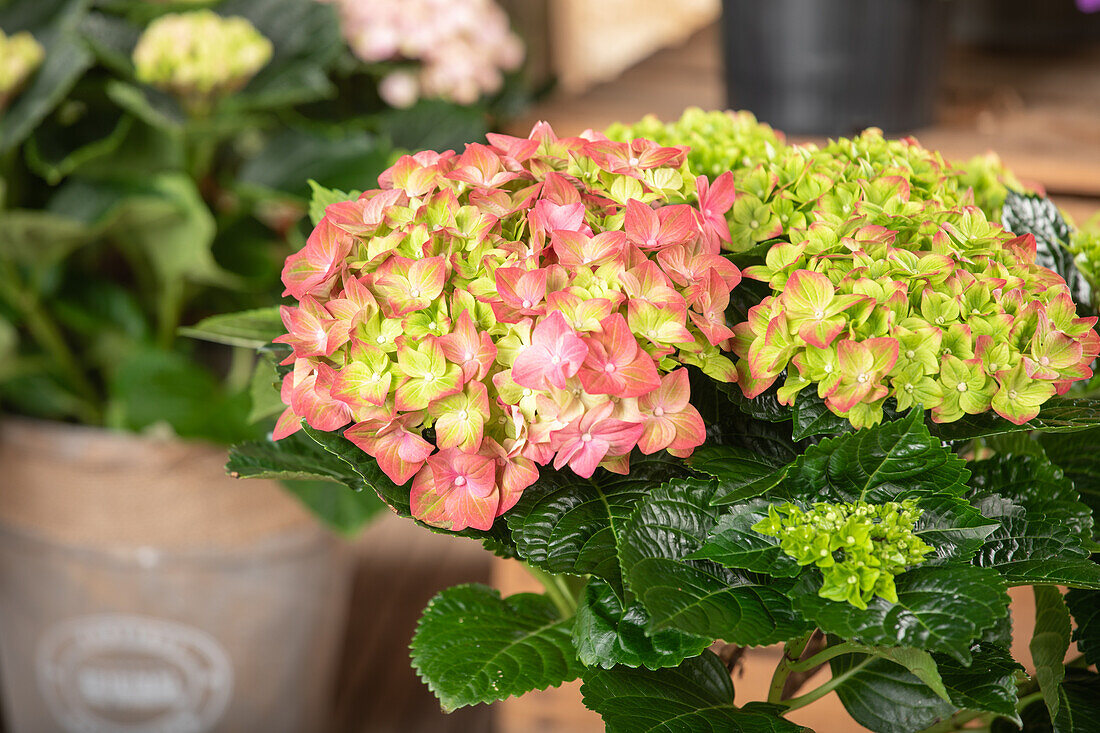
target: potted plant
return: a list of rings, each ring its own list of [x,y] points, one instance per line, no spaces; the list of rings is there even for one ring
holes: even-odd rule
[[[821,148],[790,146],[748,116],[694,111],[667,128],[654,121],[563,139],[541,122],[527,139],[502,136],[452,152],[404,156],[358,199],[331,195],[306,248],[286,262],[282,278],[299,305],[284,307],[279,383],[286,408],[272,440],[235,446],[227,466],[237,476],[313,475],[379,494],[394,511],[432,530],[480,539],[490,551],[526,563],[545,591],[507,596],[479,584],[443,590],[426,608],[411,646],[413,665],[446,709],[495,701],[580,678],[584,702],[613,731],[682,729],[798,731],[797,710],[834,692],[857,722],[875,731],[952,731],[973,724],[1084,732],[1095,715],[1100,567],[1096,562],[1094,452],[1100,417],[1090,369],[1100,342],[1065,257],[1062,274],[1036,264],[1036,251],[1065,246],[1058,211],[1031,194],[1003,191],[1005,230],[973,203],[974,193],[936,153],[871,131]],[[785,644],[765,700],[736,699],[729,668],[713,650],[718,641],[741,647]],[[1038,613],[1030,650],[1036,673],[1029,678],[1010,654],[1009,586],[1033,586]],[[804,690],[807,673],[825,666],[832,678]]]
[[[496,94],[482,67],[478,99],[456,98],[397,113],[378,92],[378,78],[397,61],[361,62],[351,54],[337,8],[309,0],[229,0],[219,3],[76,2],[0,3],[0,373],[0,460],[7,476],[0,497],[0,652],[5,716],[13,729],[108,730],[121,724],[230,730],[300,730],[324,715],[342,624],[348,577],[336,540],[311,514],[348,533],[361,526],[382,505],[373,494],[338,493],[315,481],[234,485],[224,477],[221,445],[265,435],[274,421],[264,383],[252,384],[255,342],[208,321],[200,331],[220,346],[178,337],[182,327],[215,313],[276,303],[280,263],[305,242],[310,179],[345,189],[389,165],[395,129],[414,147],[436,123],[462,134],[483,134]],[[335,101],[356,91],[354,104]]]
[[[944,0],[786,0],[761,3],[750,0],[724,0],[722,21],[723,45],[728,104],[731,109],[749,109],[761,119],[794,135],[850,135],[873,124],[891,132],[908,131],[932,122],[947,36],[949,3]]]

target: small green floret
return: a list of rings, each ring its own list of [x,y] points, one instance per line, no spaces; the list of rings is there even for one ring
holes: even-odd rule
[[[755,524],[752,529],[762,534],[778,538],[782,550],[802,565],[813,565],[821,569],[824,579],[819,595],[829,600],[846,601],[863,610],[875,594],[891,602],[897,602],[894,577],[919,562],[934,549],[916,536],[913,530],[922,512],[916,506],[915,500],[909,499],[899,503],[872,504],[861,502],[841,504],[815,503],[809,512],[791,503],[769,506],[769,516]]]

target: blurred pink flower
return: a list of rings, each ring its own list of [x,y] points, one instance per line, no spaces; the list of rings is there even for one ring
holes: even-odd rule
[[[378,92],[388,104],[397,107],[410,107],[420,97],[438,97],[461,104],[474,104],[482,95],[496,93],[503,84],[503,72],[517,69],[525,56],[522,41],[511,31],[507,15],[493,0],[329,0],[338,7],[344,36],[354,54],[365,62],[411,61],[420,63],[416,71],[396,71],[384,76]]]

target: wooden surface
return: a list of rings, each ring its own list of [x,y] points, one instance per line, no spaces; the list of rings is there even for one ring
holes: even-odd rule
[[[1052,194],[1075,196],[1076,216],[1100,209],[1100,45],[1056,53],[1008,55],[954,48],[948,60],[935,126],[911,131],[927,146],[941,150],[948,158],[962,160],[994,149],[1021,179],[1040,183]],[[576,134],[587,128],[599,129],[615,121],[634,121],[651,112],[664,120],[676,119],[689,105],[715,110],[726,107],[717,26],[711,26],[693,36],[686,44],[660,52],[625,72],[619,79],[601,85],[581,95],[550,97],[511,127],[516,134],[526,133],[535,120],[546,119],[559,134]]]

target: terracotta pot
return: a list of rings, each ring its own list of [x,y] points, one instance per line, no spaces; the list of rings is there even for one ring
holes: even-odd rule
[[[236,481],[224,475],[225,449],[174,440],[158,440],[54,423],[9,419],[0,424],[0,674],[7,727],[13,731],[202,733],[246,730],[287,731],[316,730],[329,704],[336,651],[341,639],[350,577],[341,546],[294,500],[272,482]]]
[[[495,704],[497,729],[498,733],[600,733],[605,729],[598,715],[583,707],[579,681],[503,701]],[[743,659],[743,666],[733,679],[738,703],[766,699],[772,675],[782,653],[780,645],[748,649]],[[818,731],[833,733],[867,733],[867,729],[857,723],[850,717],[837,697],[831,694],[786,716],[789,720]],[[1014,588],[1010,590],[1014,627],[1013,655],[1032,673],[1028,645],[1034,626],[1034,604],[1031,588]],[[542,588],[519,562],[493,557],[493,583],[505,596],[522,592],[541,592]],[[821,670],[807,682],[806,691],[828,680],[827,670]],[[1071,646],[1067,658],[1074,656],[1075,647]]]

